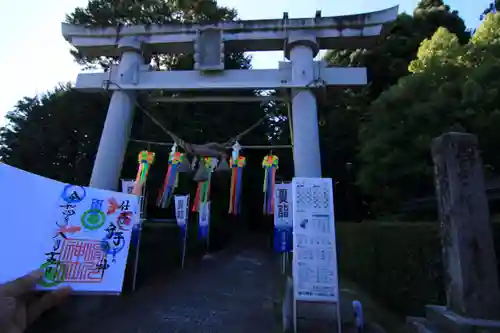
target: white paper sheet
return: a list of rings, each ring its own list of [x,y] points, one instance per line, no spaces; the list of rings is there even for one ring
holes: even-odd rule
[[[174,196],[174,202],[176,221],[179,226],[184,226],[186,225],[188,220],[189,204],[189,195],[178,195]]]
[[[45,261],[46,243],[51,238],[50,219],[64,185],[65,184],[35,175],[2,163],[0,163],[0,206],[2,213],[0,220],[1,234],[0,249],[0,259],[4,265],[0,272],[0,284],[14,279],[38,268]]]
[[[121,182],[122,188],[122,192],[125,193],[131,194],[133,190],[135,184],[135,180],[133,179],[122,179]]]
[[[138,221],[139,208],[137,196],[115,192],[70,185],[59,182],[22,171],[0,163],[0,207],[7,212],[6,218],[0,221],[5,241],[0,243],[0,248],[10,269],[0,271],[0,282],[11,280],[39,267],[43,268],[45,272],[38,289],[52,289],[69,284],[75,292],[121,293],[132,228]],[[18,249],[17,253],[13,253],[12,249]]]
[[[292,182],[293,214],[293,247],[294,251],[293,264],[294,291],[296,300],[338,302],[338,280],[335,233],[335,222],[333,208],[333,192],[331,178],[294,178]]]
[[[200,203],[199,212],[199,226],[202,227],[207,227],[209,226],[210,218],[210,202],[206,202],[204,203]]]

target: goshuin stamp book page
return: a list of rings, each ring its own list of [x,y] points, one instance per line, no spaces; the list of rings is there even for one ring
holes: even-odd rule
[[[75,292],[89,293],[116,294],[121,292],[127,260],[132,228],[138,222],[139,200],[137,196],[128,194],[66,184],[32,174],[0,163],[0,207],[7,212],[7,218],[0,221],[4,233],[0,248],[10,270],[0,273],[0,283],[11,280],[38,268],[43,269],[43,276],[36,288],[43,290],[48,290],[67,285],[71,286]],[[5,183],[16,185],[17,191],[7,191]],[[14,252],[22,254],[17,256]]]

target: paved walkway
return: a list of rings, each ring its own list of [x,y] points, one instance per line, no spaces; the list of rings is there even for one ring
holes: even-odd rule
[[[113,332],[128,333],[224,333],[244,332],[276,333],[281,331],[280,319],[277,306],[280,296],[278,263],[270,251],[265,251],[255,247],[248,247],[244,249],[230,249],[222,253],[206,257],[201,262],[193,263],[182,272],[177,272],[163,280],[157,280],[152,284],[144,286],[135,293],[128,296],[124,296],[109,309],[91,318],[86,318],[83,325],[79,320],[78,327],[69,327],[57,333],[78,333],[82,332],[105,333]]]

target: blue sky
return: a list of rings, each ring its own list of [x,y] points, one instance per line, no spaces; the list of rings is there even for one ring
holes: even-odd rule
[[[25,96],[34,96],[52,88],[60,82],[74,81],[80,69],[74,62],[69,53],[69,46],[62,37],[60,31],[60,22],[64,20],[65,14],[72,11],[76,6],[85,6],[88,0],[45,0],[41,1],[0,1],[0,31],[3,31],[2,42],[2,52],[0,52],[0,71],[3,77],[0,96],[0,125],[5,113],[10,110],[19,99]],[[389,7],[399,4],[401,12],[405,11],[411,13],[419,0],[352,0],[346,1],[320,0],[219,0],[218,3],[237,9],[240,17],[246,19],[281,18],[283,12],[287,11],[290,18],[301,17],[312,17],[317,9],[322,9],[322,16],[330,16],[365,12]],[[483,9],[487,7],[489,0],[447,0],[447,4],[459,11],[469,27],[476,27],[479,23],[478,18]],[[253,68],[275,68],[283,58],[282,52],[262,52],[254,55]]]

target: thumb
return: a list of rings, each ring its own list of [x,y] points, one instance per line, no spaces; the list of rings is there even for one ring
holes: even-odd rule
[[[27,309],[27,323],[29,324],[36,320],[41,314],[50,309],[58,305],[65,299],[69,296],[72,290],[70,287],[62,287],[64,288],[57,289],[51,292],[46,293],[43,297],[29,305]]]
[[[2,289],[3,293],[7,296],[16,297],[26,293],[32,290],[35,286],[38,279],[42,276],[43,272],[42,270],[36,270],[32,272],[13,281],[4,284]]]

